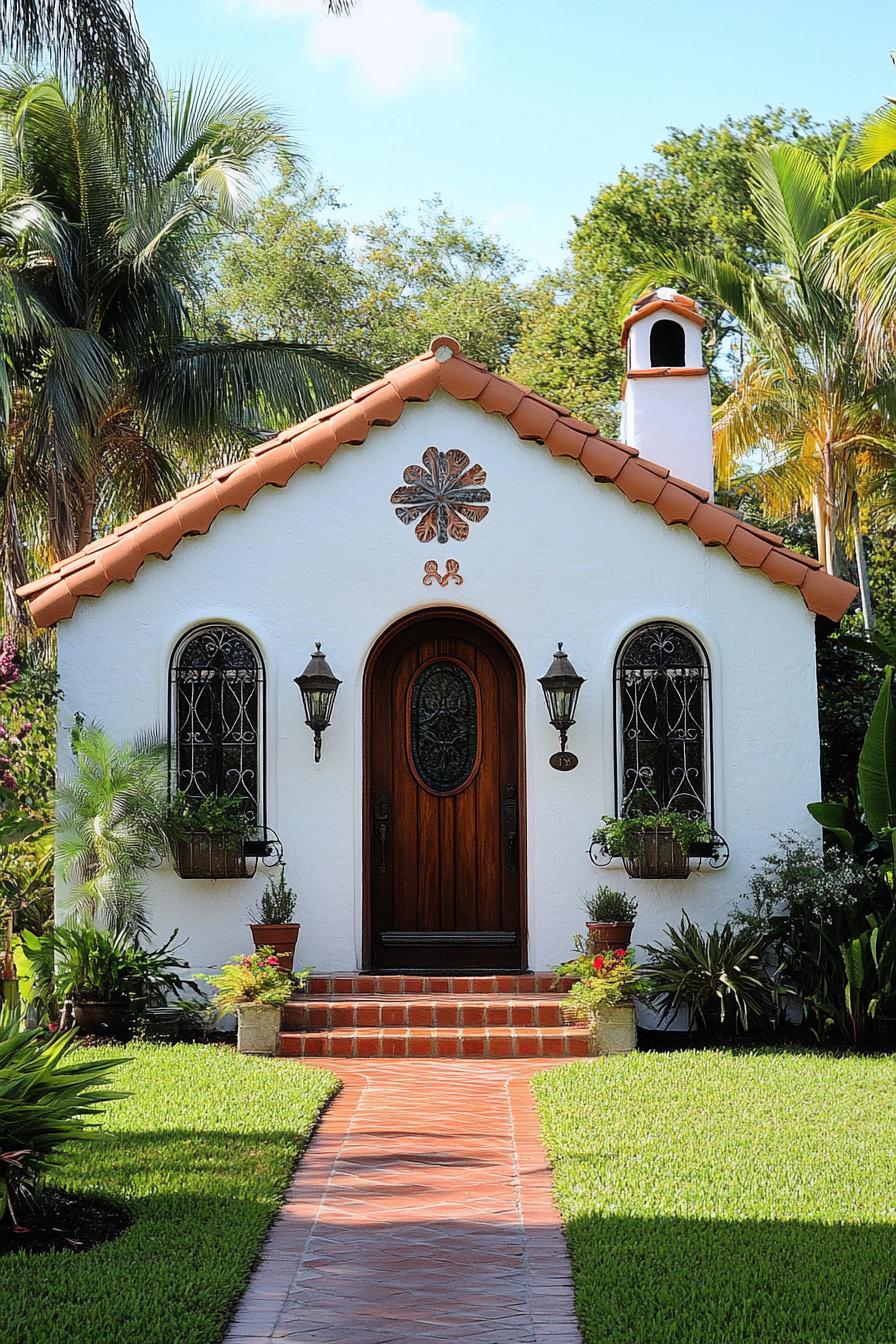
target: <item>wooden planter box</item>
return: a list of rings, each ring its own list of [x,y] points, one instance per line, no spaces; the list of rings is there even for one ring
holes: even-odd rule
[[[213,835],[205,832],[191,832],[175,844],[175,868],[181,878],[229,879],[248,878],[252,876],[246,861],[246,838],[237,832]]]
[[[623,855],[623,862],[628,875],[637,878],[687,878],[689,874],[688,854],[675,839],[671,830],[666,827],[653,830],[644,830],[639,854]]]

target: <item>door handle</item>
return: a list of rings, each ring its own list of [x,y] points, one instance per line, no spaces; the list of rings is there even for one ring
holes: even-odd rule
[[[519,827],[517,785],[513,783],[509,783],[502,786],[501,819],[502,836],[505,849],[505,860],[508,871],[512,872],[516,871],[517,863],[517,851]]]
[[[381,874],[385,874],[387,870],[387,847],[389,830],[391,818],[391,800],[388,794],[382,793],[375,796],[373,811],[374,829],[377,846],[377,871]]]

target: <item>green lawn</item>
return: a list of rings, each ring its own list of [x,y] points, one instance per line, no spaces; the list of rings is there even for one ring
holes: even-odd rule
[[[589,1061],[537,1075],[534,1083],[574,1269],[578,1312],[587,1344],[895,1344],[896,1329],[896,1057],[850,1057],[768,1050],[635,1054]]]
[[[108,1106],[104,1141],[79,1147],[65,1184],[127,1201],[136,1220],[119,1239],[80,1254],[54,1253],[34,1258],[19,1254],[0,1258],[0,1338],[22,1344],[215,1344],[221,1337],[297,1159],[323,1107],[339,1084],[331,1074],[285,1062],[242,1056],[221,1047],[135,1045],[103,1052],[131,1060],[114,1073],[113,1085],[134,1095]]]

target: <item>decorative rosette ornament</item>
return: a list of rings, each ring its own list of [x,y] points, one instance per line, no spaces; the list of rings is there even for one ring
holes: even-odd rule
[[[405,524],[416,524],[415,532],[419,541],[426,544],[436,541],[443,544],[450,540],[463,541],[469,536],[469,523],[478,523],[487,515],[491,495],[485,487],[486,471],[478,464],[471,466],[469,457],[460,450],[442,451],[431,445],[424,452],[422,458],[423,466],[409,465],[403,472],[404,485],[393,491],[390,502],[396,506],[397,517]]]

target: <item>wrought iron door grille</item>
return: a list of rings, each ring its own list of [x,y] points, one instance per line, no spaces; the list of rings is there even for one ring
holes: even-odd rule
[[[710,678],[708,660],[696,640],[679,626],[656,623],[640,628],[622,645],[616,666],[618,733],[617,814],[671,810],[705,817],[713,827]]]
[[[232,627],[218,624],[205,626],[190,633],[177,650],[171,666],[171,713],[173,733],[173,786],[196,800],[209,796],[244,797],[252,802],[259,827],[265,824],[263,786],[264,673],[261,658],[248,637]]]

